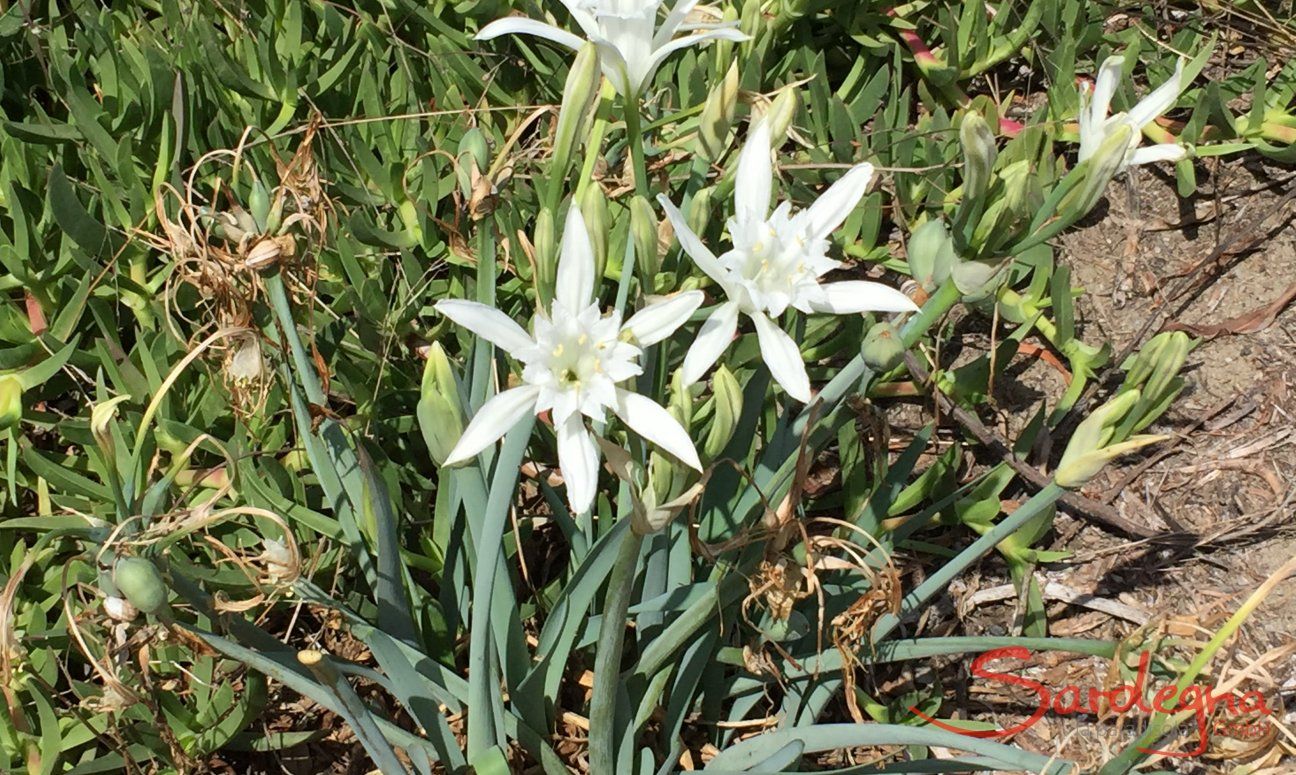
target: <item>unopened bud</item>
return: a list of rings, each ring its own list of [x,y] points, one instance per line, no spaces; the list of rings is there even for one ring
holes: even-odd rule
[[[762,120],[768,122],[771,140],[771,146],[776,148],[782,145],[787,136],[795,117],[798,104],[796,88],[789,86],[779,91],[778,95],[774,98]]]
[[[1063,487],[1072,488],[1080,487],[1100,471],[1105,464],[1115,457],[1161,439],[1164,437],[1137,437],[1108,447],[1117,426],[1128,412],[1139,403],[1142,394],[1137,388],[1119,393],[1106,403],[1096,409],[1076,427],[1055,473],[1055,481]]]
[[[952,268],[957,261],[954,245],[943,220],[934,219],[925,222],[912,232],[907,245],[907,260],[911,275],[926,291],[930,292],[945,282],[949,277]]]
[[[255,231],[261,233],[267,233],[271,207],[269,191],[260,180],[254,180],[252,184],[248,199],[248,208],[256,226]]]
[[[950,276],[965,302],[977,302],[989,296],[995,289],[1000,279],[1001,270],[1005,265],[1000,262],[989,262],[972,260],[956,261],[951,269]]]
[[[713,188],[703,188],[695,194],[690,204],[686,219],[691,230],[696,234],[704,234],[711,217],[711,201],[713,192]]]
[[[743,394],[741,386],[731,371],[722,364],[715,369],[712,376],[713,404],[714,408],[712,421],[702,448],[703,456],[708,459],[714,459],[722,453],[735,433],[743,408]]]
[[[489,161],[489,154],[486,138],[479,128],[473,127],[466,131],[459,141],[456,157],[456,173],[460,186],[462,197],[471,198],[473,194],[474,170],[481,173],[488,169]]]
[[[551,299],[556,280],[557,248],[554,214],[548,209],[543,209],[537,214],[533,237],[535,257],[535,281],[541,297],[545,299]]]
[[[645,288],[654,288],[654,279],[660,268],[660,261],[658,253],[658,222],[652,207],[646,198],[635,195],[630,202],[630,230],[635,249],[636,265],[642,283]]]
[[[111,460],[114,456],[114,446],[111,430],[113,421],[115,417],[117,405],[130,399],[130,395],[121,395],[92,406],[90,424],[92,434],[104,455]]]
[[[899,332],[892,323],[884,321],[873,325],[866,334],[861,347],[861,357],[870,368],[879,373],[887,373],[900,363],[906,350]]]
[[[587,227],[595,258],[596,271],[595,278],[602,278],[606,270],[608,258],[608,239],[611,229],[606,197],[601,187],[595,183],[587,186],[581,196],[579,206]]]
[[[701,115],[699,127],[699,141],[706,160],[713,161],[719,159],[729,147],[728,138],[736,107],[739,87],[739,78],[738,63],[734,60],[723,79],[711,90]]]
[[[596,44],[586,42],[572,62],[564,88],[562,103],[555,131],[553,164],[548,174],[556,178],[567,177],[571,160],[575,154],[586,125],[591,103],[597,94],[602,78]]]
[[[21,422],[23,411],[22,399],[23,393],[23,386],[20,380],[14,376],[0,376],[0,430],[5,430],[16,426]]]
[[[438,466],[444,463],[462,435],[464,422],[455,376],[447,354],[439,343],[433,343],[428,349],[416,413],[425,442],[434,461]]]
[[[115,563],[113,573],[114,582],[126,600],[138,610],[148,614],[160,614],[168,608],[168,591],[163,579],[155,564],[151,560],[141,557],[121,557]]]
[[[974,111],[966,113],[961,123],[959,133],[964,157],[963,178],[963,200],[977,199],[985,194],[997,156],[997,150],[993,133],[980,113]]]

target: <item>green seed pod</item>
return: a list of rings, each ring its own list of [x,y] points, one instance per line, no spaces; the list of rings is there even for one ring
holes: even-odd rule
[[[700,120],[698,138],[705,158],[709,161],[716,161],[729,149],[728,138],[736,107],[739,88],[739,77],[738,64],[736,60],[731,65],[725,76],[711,91],[705,104]]]
[[[533,237],[535,257],[535,283],[540,297],[546,301],[552,297],[556,281],[557,251],[554,216],[550,210],[543,209],[537,214]]]
[[[595,257],[596,271],[596,278],[602,278],[606,270],[608,257],[608,237],[610,230],[609,217],[606,197],[601,187],[595,183],[587,186],[581,197],[579,205],[588,230]]]
[[[997,156],[997,151],[994,136],[983,117],[977,112],[969,112],[964,117],[960,126],[960,138],[965,162],[963,170],[963,200],[973,200],[983,196],[988,187],[990,178]]]
[[[714,415],[702,448],[702,456],[707,459],[713,459],[721,454],[733,436],[742,413],[743,405],[743,395],[742,388],[733,374],[721,363],[713,373],[712,382],[714,406]]]
[[[555,178],[565,178],[569,172],[570,161],[574,157],[587,123],[590,106],[597,93],[602,79],[597,48],[594,43],[586,43],[579,51],[571,65],[564,89],[562,103],[555,131],[553,163],[547,174]]]
[[[900,334],[892,323],[884,321],[874,324],[868,331],[861,346],[861,356],[868,366],[880,374],[888,372],[897,366],[903,358],[906,349]]]
[[[950,273],[955,285],[962,295],[964,301],[968,303],[976,302],[986,298],[994,291],[1002,275],[1000,270],[1003,268],[999,262],[990,262],[969,260],[956,262],[952,268]]]
[[[139,557],[121,557],[116,561],[113,574],[114,582],[126,600],[139,610],[147,614],[156,615],[166,610],[168,606],[167,588],[161,575],[154,563],[147,559]]]
[[[464,419],[453,369],[443,347],[438,343],[433,343],[428,350],[416,412],[419,425],[430,454],[438,466],[442,465],[462,436]]]
[[[256,226],[256,231],[263,234],[268,233],[268,225],[271,207],[269,191],[261,181],[257,180],[252,183],[248,201],[248,208]]]
[[[0,430],[5,430],[17,426],[22,419],[23,409],[22,403],[23,387],[19,379],[13,376],[0,376]]]
[[[630,232],[633,240],[636,259],[636,270],[644,287],[652,289],[654,279],[660,268],[660,258],[658,254],[658,222],[653,209],[648,200],[635,194],[630,203]]]
[[[943,221],[937,219],[927,221],[912,232],[907,245],[907,259],[912,277],[928,292],[932,291],[948,279],[952,268],[957,260],[952,240]]]
[[[456,173],[460,186],[461,194],[466,198],[470,198],[473,193],[473,179],[472,170],[476,169],[479,173],[484,171],[488,168],[489,160],[489,153],[485,135],[476,127],[472,127],[461,137],[456,155]]]

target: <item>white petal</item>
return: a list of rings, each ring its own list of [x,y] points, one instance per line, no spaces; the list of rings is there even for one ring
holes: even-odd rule
[[[1182,90],[1182,75],[1184,67],[1184,61],[1181,57],[1177,62],[1175,72],[1172,78],[1139,101],[1129,112],[1130,120],[1140,129],[1164,114],[1173,108]]]
[[[682,378],[686,386],[697,382],[714,364],[731,343],[736,332],[739,311],[737,303],[729,302],[719,306],[704,322],[693,344],[685,355]]]
[[[568,502],[574,514],[582,514],[588,511],[594,503],[597,491],[599,458],[597,448],[584,424],[581,414],[575,414],[556,428],[559,465],[566,485]]]
[[[867,162],[854,167],[841,178],[834,183],[805,211],[809,232],[813,238],[827,237],[843,223],[866,193],[874,174],[874,167]]]
[[[1116,55],[1107,58],[1101,65],[1095,82],[1090,109],[1091,111],[1090,121],[1095,127],[1101,125],[1108,115],[1112,98],[1119,83],[1123,68],[1123,56]]]
[[[621,389],[617,389],[617,402],[612,409],[630,429],[690,467],[700,471],[702,467],[693,443],[686,431],[668,411],[647,397]]]
[[[526,34],[543,38],[575,50],[580,48],[584,42],[580,37],[560,28],[522,16],[514,16],[497,20],[487,25],[479,31],[475,37],[478,40],[487,40],[507,34]]]
[[[497,309],[480,303],[463,300],[444,299],[438,302],[434,308],[448,318],[513,355],[534,346],[534,341],[521,326]]]
[[[664,194],[659,194],[657,198],[673,228],[680,245],[700,269],[723,288],[728,289],[727,272],[712,252],[692,230],[684,216]]]
[[[756,328],[762,357],[773,377],[791,397],[803,403],[808,403],[811,397],[808,376],[798,347],[794,341],[769,318],[758,313],[751,316]]]
[[[1170,143],[1148,146],[1135,150],[1128,164],[1137,165],[1163,161],[1178,161],[1187,157],[1187,150],[1182,146]]]
[[[900,291],[884,284],[865,281],[843,281],[820,285],[825,297],[813,304],[815,311],[834,314],[848,314],[872,311],[883,312],[913,312],[919,309],[915,303]]]
[[[768,215],[773,180],[771,138],[768,122],[761,120],[753,128],[740,153],[735,180],[735,216],[737,220],[759,223],[765,221]]]
[[[580,208],[573,204],[568,210],[560,250],[559,264],[557,268],[555,296],[557,301],[572,312],[577,312],[589,305],[593,298],[596,268],[594,252]]]
[[[704,294],[700,291],[695,290],[681,293],[649,305],[632,316],[622,328],[633,334],[638,343],[645,346],[654,344],[668,337],[687,321],[704,300]]]
[[[599,33],[597,22],[593,16],[581,6],[578,0],[560,0],[572,17],[581,28],[586,36],[591,38]]]
[[[534,411],[540,388],[531,384],[502,392],[488,400],[478,411],[447,458],[445,464],[449,465],[472,458],[499,439],[529,413]]]
[[[654,47],[660,47],[673,38],[675,33],[688,15],[698,3],[698,0],[679,0],[670,11],[662,24],[658,29],[654,38]]]
[[[724,28],[684,36],[673,40],[654,50],[643,72],[639,74],[638,83],[633,84],[636,91],[649,81],[656,70],[665,59],[674,52],[693,45],[712,40],[727,40],[740,42],[748,40],[748,36],[733,28]]]

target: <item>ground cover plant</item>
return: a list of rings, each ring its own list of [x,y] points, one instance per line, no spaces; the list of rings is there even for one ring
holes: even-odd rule
[[[1178,422],[1194,352],[1216,338],[1268,329],[1296,295],[1278,270],[1252,312],[1211,327],[1181,323],[1168,309],[1283,228],[1267,221],[1144,294],[1140,332],[1119,342],[1085,321],[1090,297],[1064,247],[1153,182],[1166,209],[1193,213],[1226,164],[1253,164],[1278,187],[1296,156],[1296,28],[1283,4],[772,0],[621,0],[196,4],[14,3],[0,14],[0,342],[0,500],[0,761],[9,772],[970,772],[1286,771],[1293,741],[1282,706],[1292,641],[1257,656],[1244,628],[1296,567],[1284,561],[1200,627],[1066,589],[1082,573],[1059,536],[1080,527],[1141,544],[1203,547],[1254,535],[1208,536],[1165,515],[1120,509],[1100,490],[1113,464],[1148,470],[1200,427]],[[1172,701],[1135,717],[1096,706],[1077,720],[1100,750],[1039,733],[1030,691],[997,705],[968,704],[965,665],[990,650],[1028,662],[1093,659],[1109,688],[1141,677],[1148,696],[1168,688]],[[1010,606],[992,629],[950,611],[957,589],[984,574],[1002,576]],[[1258,692],[1244,734],[1187,702],[1202,687]],[[1140,626],[1072,629],[1058,600]],[[1053,386],[1013,405],[1003,391],[1029,388],[1044,370]],[[1281,468],[1272,479],[1279,523],[1292,494]]]

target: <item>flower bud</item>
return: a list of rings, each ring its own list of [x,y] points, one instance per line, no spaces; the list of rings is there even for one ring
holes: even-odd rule
[[[605,275],[608,259],[608,237],[611,230],[606,197],[601,186],[592,182],[581,195],[579,206],[588,230],[595,258],[596,278],[601,278]]]
[[[660,259],[658,253],[658,222],[652,207],[644,197],[635,195],[630,202],[630,232],[634,245],[636,260],[636,267],[643,287],[650,289],[654,287],[654,280],[660,268]]]
[[[721,454],[733,436],[742,413],[743,405],[743,394],[741,386],[734,375],[721,363],[715,370],[712,377],[712,383],[714,410],[712,421],[702,448],[702,456],[707,459],[714,459]]]
[[[111,460],[114,456],[114,445],[111,431],[116,412],[116,406],[130,399],[130,395],[121,395],[92,406],[90,424],[92,434],[104,455]]]
[[[695,194],[690,204],[686,219],[688,224],[695,234],[704,234],[711,217],[711,201],[713,192],[713,188],[703,188]]]
[[[20,423],[23,413],[22,397],[23,393],[23,386],[20,380],[14,376],[6,375],[0,377],[0,430],[6,430],[16,426]]]
[[[470,199],[473,195],[474,170],[480,173],[488,169],[489,159],[489,153],[485,137],[479,128],[473,127],[466,131],[459,141],[456,157],[456,174],[460,185],[461,195]]]
[[[780,90],[778,94],[771,103],[762,120],[769,122],[771,146],[776,148],[782,145],[786,139],[796,114],[798,104],[796,88],[789,86]]]
[[[997,285],[1004,265],[1002,262],[991,262],[968,260],[956,262],[951,269],[950,276],[965,302],[971,303],[979,301],[990,295]]]
[[[439,466],[445,461],[462,435],[464,422],[456,381],[449,359],[441,345],[434,342],[428,349],[416,414],[426,445],[435,463]]]
[[[907,260],[912,277],[929,293],[949,279],[951,269],[957,261],[953,243],[944,222],[940,219],[928,220],[912,232],[907,245]]]
[[[113,580],[125,599],[138,610],[148,614],[156,615],[167,609],[167,588],[159,571],[152,561],[141,557],[121,557],[114,563]]]
[[[587,42],[579,51],[572,62],[564,88],[562,103],[555,131],[553,164],[548,172],[551,177],[564,178],[568,174],[570,162],[574,156],[585,128],[591,103],[598,92],[602,77],[596,44]]]
[[[961,123],[959,133],[964,157],[963,178],[963,197],[965,201],[982,197],[987,189],[997,156],[997,150],[993,133],[980,113],[974,111],[966,113]]]
[[[535,268],[535,283],[542,299],[551,299],[556,280],[557,254],[554,214],[548,209],[543,209],[537,214],[533,237]]]
[[[1183,366],[1192,347],[1192,342],[1187,333],[1180,331],[1162,333],[1153,339],[1153,341],[1161,340],[1161,347],[1159,347],[1153,362],[1153,370],[1143,389],[1143,394],[1153,401],[1159,399]]]
[[[1115,397],[1096,409],[1076,427],[1055,473],[1055,480],[1060,486],[1073,489],[1081,486],[1098,473],[1106,463],[1118,456],[1143,446],[1163,440],[1164,436],[1140,436],[1109,446],[1117,425],[1128,412],[1139,403],[1141,392],[1136,389],[1119,392]]]
[[[248,200],[248,208],[256,226],[255,232],[267,233],[271,207],[269,192],[260,180],[253,180]]]
[[[698,135],[703,154],[708,161],[715,161],[721,157],[728,148],[728,136],[734,116],[739,87],[739,77],[738,64],[736,60],[731,65],[724,78],[711,90],[701,115]]]
[[[861,357],[870,368],[879,373],[886,373],[896,367],[902,359],[906,350],[899,332],[891,322],[884,321],[875,324],[868,330],[861,346]]]
[[[999,174],[1004,186],[1004,201],[1007,209],[1015,218],[1030,218],[1043,205],[1043,196],[1039,177],[1032,168],[1030,159],[1023,159],[1007,165]]]

